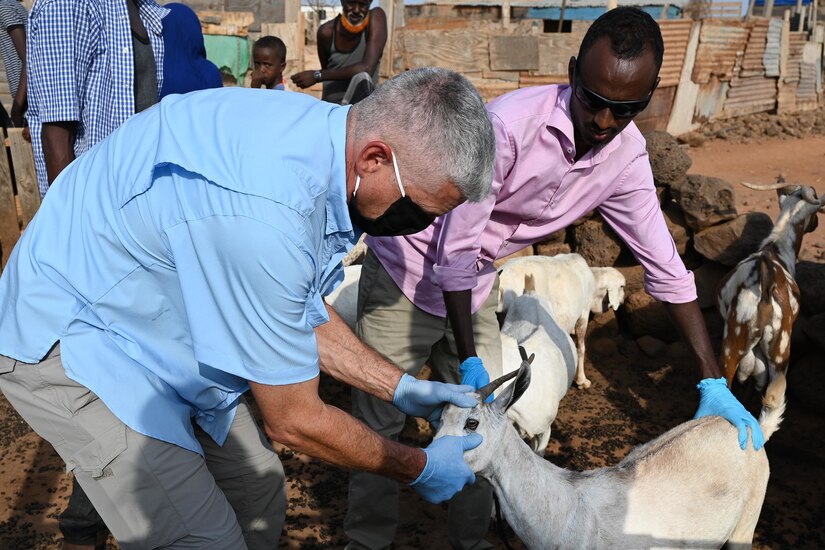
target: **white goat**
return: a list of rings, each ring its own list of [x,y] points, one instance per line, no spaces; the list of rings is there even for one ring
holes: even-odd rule
[[[764,388],[769,378],[772,382],[784,376],[790,357],[791,330],[799,311],[799,290],[795,280],[795,266],[804,233],[812,231],[817,227],[817,212],[823,211],[823,199],[818,199],[812,187],[789,186],[780,183],[764,186],[744,185],[757,189],[777,189],[780,203],[780,212],[772,232],[760,245],[760,250],[741,261],[720,284],[718,299],[719,312],[725,320],[722,351],[720,362],[729,385],[735,375],[742,383],[750,376],[755,376],[757,390]]]
[[[495,381],[479,391],[479,404],[473,409],[446,406],[436,438],[448,435],[460,436],[475,432],[484,436],[481,445],[465,453],[465,459],[474,472],[491,481],[505,518],[527,547],[533,549],[561,548],[614,549],[663,548],[720,548],[726,541],[734,548],[750,548],[768,482],[769,466],[764,449],[757,452],[750,447],[744,451],[739,448],[737,429],[721,417],[706,417],[681,424],[654,440],[635,449],[617,465],[584,472],[574,472],[559,468],[530,451],[507,420],[507,412],[525,392],[530,383],[529,359],[518,370]],[[766,440],[778,429],[784,409],[784,387],[775,386],[776,399],[781,406],[761,412],[760,423]],[[516,376],[515,382],[500,393],[491,404],[482,402],[507,379]]]
[[[611,267],[590,267],[594,276],[596,288],[594,298],[591,307],[591,312],[595,314],[603,313],[611,308],[615,311],[624,301],[626,280],[624,275],[616,269]]]
[[[323,298],[337,312],[354,332],[355,328],[357,311],[358,289],[362,266],[359,264],[344,266],[344,279],[340,285],[328,295]]]
[[[515,297],[521,294],[524,287],[525,276],[532,275],[535,281],[536,293],[549,301],[555,319],[559,326],[568,333],[574,335],[578,357],[575,382],[578,387],[587,388],[592,384],[584,374],[585,339],[589,317],[596,293],[596,284],[594,275],[584,258],[577,254],[561,254],[554,256],[528,256],[516,258],[505,263],[499,271],[499,305],[497,311],[506,312]]]
[[[532,369],[532,383],[518,402],[508,409],[507,414],[523,438],[528,439],[532,450],[543,456],[551,435],[551,426],[557,415],[559,403],[570,387],[576,370],[577,356],[574,344],[569,335],[556,323],[549,301],[529,291],[513,299],[501,330],[502,354],[502,364],[504,374],[517,370],[524,358],[520,353],[525,347],[538,353],[538,359]]]

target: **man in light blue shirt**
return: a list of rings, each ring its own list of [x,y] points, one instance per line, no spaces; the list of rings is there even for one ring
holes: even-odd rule
[[[466,199],[477,201],[489,194],[494,152],[492,129],[481,98],[464,77],[442,69],[417,69],[398,76],[355,107],[340,107],[305,96],[235,88],[173,96],[127,122],[61,173],[13,252],[0,283],[0,387],[17,410],[62,456],[123,548],[189,547],[246,548],[232,508],[238,507],[223,485],[265,459],[276,464],[265,481],[250,478],[238,502],[262,483],[280,483],[281,493],[270,497],[285,504],[282,471],[272,450],[254,430],[237,445],[237,423],[249,421],[241,394],[251,387],[271,439],[339,466],[375,472],[410,483],[428,500],[443,501],[474,479],[461,454],[479,443],[479,437],[443,438],[421,451],[381,437],[342,411],[324,404],[317,395],[319,367],[339,380],[393,403],[409,415],[430,416],[446,401],[470,407],[469,387],[417,381],[362,344],[322,299],[343,277],[340,261],[362,231],[383,235],[415,232]],[[210,452],[230,445],[240,456],[223,457],[238,473],[210,464]],[[261,517],[278,534],[284,518]]]

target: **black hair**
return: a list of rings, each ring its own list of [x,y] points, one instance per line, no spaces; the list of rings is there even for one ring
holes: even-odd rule
[[[661,68],[664,51],[663,38],[658,24],[649,14],[636,7],[622,6],[608,11],[595,20],[586,33],[580,46],[577,63],[581,64],[586,54],[597,41],[604,37],[609,37],[613,53],[620,59],[635,59],[641,56],[650,47],[654,53],[657,72]]]
[[[287,60],[286,59],[287,52],[285,43],[279,38],[271,35],[261,36],[254,44],[252,48],[268,48],[273,49],[280,58],[282,62]]]

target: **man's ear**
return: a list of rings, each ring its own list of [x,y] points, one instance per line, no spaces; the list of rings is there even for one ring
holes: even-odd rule
[[[392,164],[392,151],[390,147],[382,141],[375,140],[368,143],[357,157],[356,162],[362,174],[371,173],[379,169],[382,164]]]
[[[568,65],[568,73],[569,85],[572,87],[574,84],[575,74],[576,60],[576,56],[571,56]]]

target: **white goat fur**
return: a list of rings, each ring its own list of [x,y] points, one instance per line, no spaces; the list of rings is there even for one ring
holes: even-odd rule
[[[551,307],[546,299],[533,293],[527,293],[513,299],[501,331],[503,374],[518,370],[522,360],[518,348],[519,344],[537,355],[532,367],[532,380],[530,386],[516,403],[508,409],[507,416],[513,422],[522,438],[528,439],[532,449],[543,456],[551,435],[551,426],[557,415],[559,403],[571,386],[576,369],[577,357],[575,346],[568,333],[556,324]]]
[[[769,478],[769,465],[764,449],[757,452],[750,446],[744,452],[739,448],[737,430],[721,417],[706,417],[681,424],[654,440],[635,449],[617,465],[584,472],[574,472],[559,468],[530,451],[506,420],[506,412],[529,381],[529,365],[522,368],[515,383],[500,393],[491,404],[481,403],[471,410],[450,406],[445,408],[436,438],[448,435],[460,436],[475,431],[483,436],[482,445],[465,453],[465,459],[474,472],[490,481],[498,497],[505,518],[527,547],[533,549],[562,548],[719,548],[727,541],[732,548],[750,548]],[[760,425],[767,440],[778,428],[784,408],[784,387],[775,386],[776,399],[781,406],[761,412]],[[474,430],[468,422],[471,418],[479,422]]]
[[[568,333],[574,335],[578,358],[575,382],[578,387],[588,388],[591,384],[584,372],[585,338],[589,316],[596,294],[596,284],[594,275],[584,258],[577,254],[561,254],[552,257],[542,256],[528,256],[516,258],[505,263],[499,271],[499,305],[497,311],[506,312],[515,297],[523,293],[525,277],[531,274],[535,282],[535,292],[549,301],[555,319],[559,326]]]
[[[615,311],[624,303],[626,279],[622,273],[616,269],[611,267],[590,267],[594,276],[596,287],[594,298],[591,308],[591,312],[595,314],[603,313],[611,308]]]
[[[358,264],[344,267],[344,279],[340,285],[328,295],[323,298],[342,318],[354,332],[355,328],[357,311],[358,287],[362,265]]]

